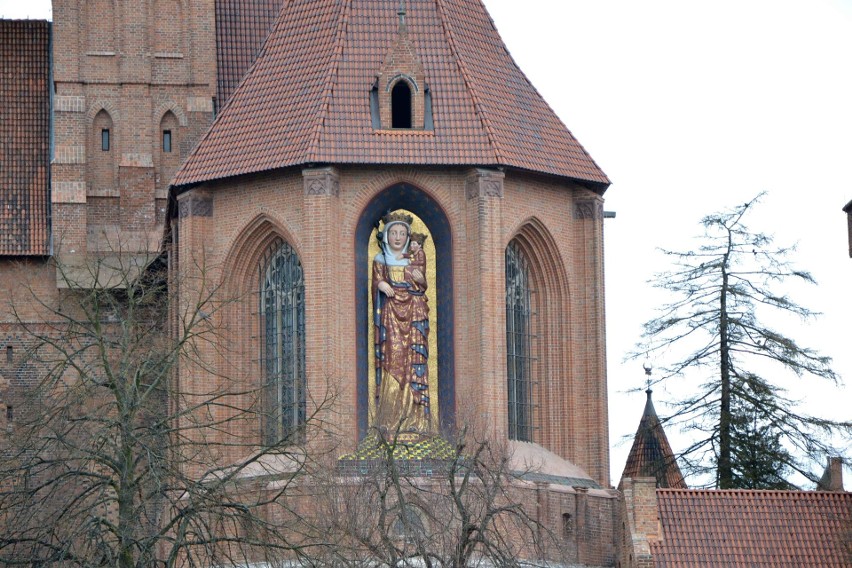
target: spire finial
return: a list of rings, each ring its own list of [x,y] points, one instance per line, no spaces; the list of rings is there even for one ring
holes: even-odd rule
[[[406,29],[406,22],[405,18],[407,13],[405,0],[400,0],[400,3],[398,11],[399,21],[399,28],[400,32],[405,31]]]
[[[652,391],[651,387],[652,383],[652,373],[653,367],[650,362],[646,361],[643,365],[643,368],[645,372],[646,378],[646,392],[649,396]]]

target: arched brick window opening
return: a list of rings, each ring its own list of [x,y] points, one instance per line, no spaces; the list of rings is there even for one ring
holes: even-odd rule
[[[410,87],[406,81],[400,80],[393,87],[391,93],[392,121],[392,128],[401,128],[408,129],[412,128],[412,92]]]
[[[516,238],[506,248],[506,314],[508,419],[509,439],[533,442],[535,400],[534,391],[536,386],[538,337],[535,331],[536,320],[535,291],[532,284],[530,264],[526,255]]]
[[[260,262],[260,322],[262,375],[264,382],[264,414],[263,435],[265,444],[271,446],[298,441],[304,434],[303,427],[306,421],[305,311],[305,296],[303,270],[298,255],[290,245],[277,237],[267,248]]]
[[[567,273],[559,253],[559,247],[545,226],[536,218],[525,223],[510,241],[505,250],[507,367],[507,434],[510,439],[534,442],[562,455],[572,456],[576,415],[572,411],[576,402],[571,370],[570,332],[571,320]]]
[[[92,124],[89,138],[87,163],[90,170],[90,179],[94,190],[104,193],[116,190],[116,168],[115,157],[118,152],[116,134],[111,115],[103,109],[96,114]]]
[[[159,179],[157,185],[158,188],[167,188],[171,179],[180,163],[179,138],[179,121],[173,112],[167,111],[163,116],[159,125],[159,138],[158,142],[160,159],[159,162]]]

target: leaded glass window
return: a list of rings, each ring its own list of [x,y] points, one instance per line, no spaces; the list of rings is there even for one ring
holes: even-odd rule
[[[305,327],[304,282],[302,267],[297,254],[290,245],[278,238],[268,249],[261,266],[260,298],[262,346],[265,410],[264,438],[267,446],[292,441],[294,437],[301,437],[306,418]]]
[[[526,256],[516,241],[512,241],[506,249],[506,321],[508,396],[508,418],[509,438],[514,440],[533,441],[533,434],[535,342],[536,337],[533,331],[533,303],[534,291],[531,285],[529,264]]]

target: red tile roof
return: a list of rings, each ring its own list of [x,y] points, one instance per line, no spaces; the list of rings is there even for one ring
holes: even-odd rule
[[[651,543],[651,553],[658,568],[714,567],[749,568],[760,566],[808,568],[852,567],[852,497],[850,493],[825,492],[736,490],[689,490],[659,489],[657,495],[662,540]]]
[[[50,231],[49,226],[50,204],[49,194],[50,126],[50,22],[35,20],[0,20],[0,256],[42,256],[50,253]]]
[[[407,27],[425,71],[432,98],[434,136],[391,135],[373,130],[370,111],[370,90],[398,31],[398,0],[288,0],[254,67],[173,181],[180,185],[310,163],[477,165],[512,167],[576,179],[602,191],[610,181],[545,102],[514,63],[480,0],[408,0]]]
[[[675,457],[655,410],[651,396],[652,392],[649,388],[646,392],[647,396],[646,404],[621,478],[654,477],[657,481],[657,487],[666,488],[687,488],[682,474],[676,462]]]
[[[217,72],[217,100],[220,108],[224,106],[259,53],[263,44],[278,16],[284,0],[215,0]]]

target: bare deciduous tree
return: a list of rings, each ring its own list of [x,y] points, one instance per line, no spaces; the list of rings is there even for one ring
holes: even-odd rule
[[[670,293],[673,299],[660,308],[657,316],[645,324],[643,342],[631,356],[653,358],[663,366],[659,382],[686,375],[704,379],[690,394],[677,401],[673,415],[663,419],[679,423],[696,433],[696,441],[679,455],[687,473],[714,473],[717,488],[746,487],[778,488],[789,485],[783,476],[792,469],[816,481],[812,468],[837,451],[829,443],[833,432],[852,433],[852,424],[803,414],[778,383],[783,373],[839,381],[829,358],[801,344],[787,333],[764,323],[767,314],[781,314],[808,320],[817,314],[793,301],[780,288],[787,280],[813,284],[812,275],[793,266],[788,258],[793,248],[774,246],[771,236],[748,229],[745,219],[763,194],[730,210],[706,216],[702,221],[705,233],[699,247],[683,251],[663,250],[673,260],[674,268],[653,278],[655,286]]]
[[[527,562],[537,558],[558,558],[561,552],[556,538],[535,517],[523,495],[523,472],[512,471],[509,454],[505,445],[477,438],[466,431],[459,432],[454,443],[438,439],[411,447],[400,442],[393,432],[374,431],[358,454],[344,457],[334,475],[326,478],[320,510],[323,521],[317,525],[337,543],[323,557],[315,559],[318,565],[361,566],[367,561],[390,567],[460,568],[471,566],[532,566]]]
[[[16,325],[30,347],[20,365],[30,370],[31,381],[8,386],[7,400],[15,399],[15,418],[3,436],[0,466],[0,565],[116,566],[121,567],[236,565],[259,560],[271,562],[301,554],[306,543],[299,515],[284,497],[307,466],[301,432],[261,447],[257,427],[262,421],[263,386],[219,375],[208,361],[227,345],[216,328],[217,312],[227,304],[205,285],[184,287],[183,293],[197,293],[185,314],[169,313],[164,262],[156,258],[144,268],[122,264],[129,257],[120,254],[73,271],[58,265],[56,269],[67,285],[57,306],[34,295],[32,300],[47,317],[37,325],[18,317]],[[179,366],[195,367],[214,379],[181,387],[177,378]],[[72,281],[83,276],[85,285]]]

